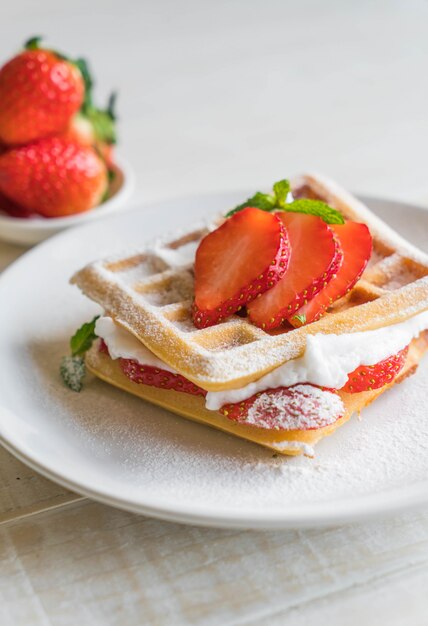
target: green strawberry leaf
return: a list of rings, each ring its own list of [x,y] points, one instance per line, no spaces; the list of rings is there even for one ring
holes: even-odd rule
[[[113,92],[109,97],[106,108],[102,109],[95,106],[93,100],[93,94],[94,82],[87,60],[80,58],[73,62],[81,72],[85,86],[85,97],[80,111],[82,116],[89,120],[93,127],[96,138],[100,141],[110,144],[115,144],[117,140],[115,123],[117,119],[115,108],[117,99],[117,92]]]
[[[96,138],[100,141],[102,141],[108,144],[115,144],[117,140],[114,115],[109,108],[105,110],[95,108],[94,106],[88,107],[84,115],[91,123],[95,133]]]
[[[93,341],[98,337],[95,333],[95,324],[99,316],[95,316],[91,322],[85,323],[77,330],[70,340],[70,345],[72,356],[81,356],[87,351],[91,348]]]
[[[86,373],[86,369],[84,359],[82,356],[64,356],[61,361],[60,372],[64,384],[73,391],[80,392],[83,386],[83,380]]]
[[[341,213],[322,201],[309,199],[298,199],[286,205],[284,210],[288,211],[313,215],[321,217],[327,224],[344,224],[345,221]]]
[[[39,48],[40,41],[41,41],[43,37],[41,36],[33,36],[25,42],[24,47],[27,50],[35,50]]]

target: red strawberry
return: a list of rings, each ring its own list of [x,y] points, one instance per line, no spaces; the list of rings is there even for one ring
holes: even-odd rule
[[[328,307],[332,305],[335,301],[346,294],[355,284],[363,272],[371,255],[372,249],[372,239],[368,227],[364,224],[348,222],[342,225],[330,225],[338,239],[343,253],[343,261],[337,273],[319,293],[306,304],[298,310],[296,314],[289,318],[290,323],[296,327],[315,321],[324,314]]]
[[[276,215],[252,207],[248,207],[226,220],[220,227],[206,236],[201,242],[196,253],[195,268],[195,301],[193,307],[193,319],[196,327],[204,328],[217,323],[231,315],[259,294],[273,287],[283,275],[288,266],[289,254],[288,236],[281,222]]]
[[[49,135],[64,132],[71,118],[80,108],[83,102],[85,91],[84,81],[81,72],[76,65],[63,58],[53,51],[38,48],[38,38],[27,43],[28,48],[10,60],[0,71],[0,141],[12,145],[28,143]]]
[[[62,135],[69,140],[74,141],[85,146],[93,146],[104,160],[110,169],[114,163],[114,152],[113,148],[116,141],[116,130],[115,126],[116,120],[115,106],[116,100],[116,95],[114,92],[110,97],[106,109],[100,109],[86,102],[81,112],[80,112],[72,118],[66,130]]]
[[[66,130],[62,135],[66,139],[80,144],[84,146],[94,146],[96,142],[95,132],[93,126],[87,117],[79,114],[72,118]]]
[[[97,147],[106,164],[110,171],[114,168],[115,162],[115,148],[114,144],[103,142],[97,144]]]
[[[33,217],[34,213],[24,208],[19,206],[0,193],[0,213],[5,213],[10,216],[17,218],[28,218]]]
[[[172,389],[177,391],[184,392],[194,395],[206,396],[206,391],[196,385],[179,374],[174,374],[169,371],[141,364],[134,360],[121,358],[119,361],[123,372],[129,379],[136,383],[152,386],[165,389]]]
[[[342,259],[342,253],[331,229],[320,217],[298,213],[286,212],[278,215],[286,228],[289,238],[291,249],[290,261],[287,270],[279,282],[271,289],[249,304],[247,308],[251,321],[265,329],[272,329],[279,326],[322,289],[337,271]]]
[[[105,354],[110,355],[109,350],[107,345],[103,339],[100,339],[98,347],[98,351]]]
[[[48,217],[56,217],[74,214],[86,211],[100,203],[107,188],[107,171],[105,165],[92,147],[84,147],[57,137],[42,140],[36,143],[14,149],[0,156],[0,192],[22,207]]]
[[[231,420],[265,429],[286,430],[310,430],[324,427],[335,422],[344,415],[344,406],[338,394],[333,390],[327,390],[307,384],[301,384],[291,387],[281,387],[257,393],[241,403],[224,405],[219,411]]]
[[[355,369],[349,376],[347,382],[341,390],[350,393],[356,393],[380,388],[387,384],[391,383],[404,366],[408,351],[408,346],[396,354],[371,366],[363,365]]]

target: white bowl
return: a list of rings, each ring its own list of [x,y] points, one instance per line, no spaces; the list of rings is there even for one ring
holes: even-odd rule
[[[116,176],[112,184],[112,195],[106,202],[87,212],[60,218],[46,218],[39,216],[32,218],[18,218],[12,217],[0,211],[0,240],[23,245],[32,245],[40,242],[62,230],[100,218],[123,209],[133,192],[135,185],[134,173],[130,165],[118,156],[115,167]]]

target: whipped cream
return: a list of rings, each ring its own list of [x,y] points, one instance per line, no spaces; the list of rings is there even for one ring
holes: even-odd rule
[[[400,351],[424,330],[428,328],[428,310],[400,323],[375,330],[344,334],[322,334],[308,335],[305,352],[302,357],[288,361],[256,381],[248,384],[242,388],[208,393],[206,397],[206,405],[208,409],[215,410],[228,403],[238,403],[259,392],[278,387],[306,383],[338,389],[344,386],[348,379],[348,375],[361,365],[373,365]]]
[[[103,339],[108,348],[111,359],[122,358],[136,360],[139,364],[151,366],[166,370],[174,373],[178,373],[166,363],[157,357],[147,348],[130,332],[115,323],[111,317],[104,316],[99,318],[96,322],[95,327],[95,334],[99,337]]]
[[[424,330],[428,328],[428,310],[399,323],[375,330],[337,335],[333,334],[322,334],[308,335],[305,353],[299,358],[288,361],[259,379],[240,388],[206,393],[206,407],[211,410],[217,410],[225,404],[240,402],[259,392],[280,387],[286,387],[302,383],[306,383],[338,389],[344,386],[350,373],[361,365],[373,365],[400,351]],[[126,358],[133,359],[143,365],[149,365],[175,373],[177,372],[147,349],[135,336],[115,323],[110,317],[101,317],[96,321],[95,333],[104,340],[109,350],[111,358]]]

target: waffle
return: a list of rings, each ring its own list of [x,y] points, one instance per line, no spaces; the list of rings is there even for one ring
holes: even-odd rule
[[[254,326],[244,317],[236,315],[216,326],[200,330],[194,328],[190,311],[193,295],[193,269],[191,261],[177,264],[177,255],[195,247],[210,228],[203,227],[131,255],[95,262],[82,269],[72,279],[88,297],[100,304],[117,323],[133,334],[155,354],[172,368],[207,391],[219,391],[241,387],[257,379],[289,360],[301,356],[304,351],[308,334],[349,333],[376,329],[401,322],[414,315],[428,309],[428,257],[406,241],[375,216],[360,202],[332,182],[319,176],[305,175],[292,182],[293,195],[323,200],[341,212],[345,218],[367,224],[373,236],[373,256],[362,277],[351,291],[332,306],[321,320],[297,329],[267,332]],[[294,455],[303,453],[311,455],[313,445],[345,423],[353,413],[360,411],[382,393],[414,372],[423,354],[428,348],[428,332],[424,332],[411,343],[404,367],[392,383],[376,390],[353,394],[339,392],[345,408],[345,415],[333,424],[314,430],[267,430],[231,421],[218,412],[206,409],[202,397],[135,383],[126,377],[118,363],[99,350],[96,343],[86,356],[87,369],[106,382],[183,416],[257,443],[283,454]]]
[[[288,360],[301,356],[304,351],[308,334],[350,333],[375,329],[400,322],[428,308],[428,257],[397,234],[360,202],[329,180],[315,175],[305,175],[291,182],[294,196],[321,199],[340,211],[347,219],[366,223],[372,233],[374,247],[372,259],[362,277],[351,291],[339,301],[318,321],[298,329],[268,332],[256,327],[244,317],[235,315],[218,325],[199,330],[194,327],[190,311],[193,294],[193,267],[173,267],[169,259],[171,254],[198,242],[208,232],[207,228],[197,229],[181,237],[137,254],[92,263],[77,273],[72,279],[88,297],[99,303],[116,322],[132,333],[163,361],[199,386],[211,392],[241,387],[259,378]]]

